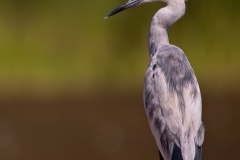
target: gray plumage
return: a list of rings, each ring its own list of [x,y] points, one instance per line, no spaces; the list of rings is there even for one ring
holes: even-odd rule
[[[106,18],[131,7],[155,1],[161,1],[167,3],[167,6],[159,10],[153,17],[150,29],[149,38],[149,50],[150,60],[148,68],[145,75],[144,84],[144,104],[150,127],[160,152],[160,156],[165,160],[201,160],[202,146],[204,138],[204,129],[201,118],[202,114],[201,94],[197,80],[193,70],[190,65],[186,56],[182,50],[176,46],[169,44],[168,35],[168,28],[175,22],[185,14],[185,0],[129,0],[129,1],[112,11]]]

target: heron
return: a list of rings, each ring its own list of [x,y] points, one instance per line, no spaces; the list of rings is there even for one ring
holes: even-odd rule
[[[158,147],[160,159],[169,160],[200,160],[202,156],[202,146],[204,139],[205,130],[202,120],[202,102],[200,90],[198,82],[194,72],[183,50],[176,46],[169,43],[168,32],[169,27],[184,15],[185,11],[185,0],[128,0],[127,2],[121,5],[108,14],[105,18],[109,17],[132,7],[151,2],[160,1],[166,3],[166,6],[157,11],[157,13],[153,16],[150,28],[149,35],[148,49],[149,53],[149,61],[148,68],[145,74],[144,81],[144,89],[143,93],[144,105],[150,128]]]

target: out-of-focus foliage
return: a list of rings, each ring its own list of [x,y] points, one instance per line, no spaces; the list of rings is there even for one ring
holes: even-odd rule
[[[77,86],[82,90],[87,91],[102,87],[117,86],[121,89],[141,87],[143,77],[148,61],[148,53],[147,46],[148,30],[152,17],[159,7],[163,7],[163,3],[153,3],[138,7],[124,12],[109,19],[105,20],[103,18],[109,11],[123,2],[119,1],[78,1],[74,0],[68,1],[59,0],[37,1],[24,0],[20,1],[14,0],[5,0],[0,2],[0,77],[1,91],[5,92],[22,89],[27,90],[56,90],[60,87],[71,85]],[[237,84],[239,87],[240,75],[239,69],[240,67],[240,48],[239,44],[240,40],[239,1],[235,0],[227,1],[187,1],[187,11],[184,17],[169,29],[170,42],[184,49],[202,85],[206,85],[214,89],[221,87],[226,88],[234,88]]]

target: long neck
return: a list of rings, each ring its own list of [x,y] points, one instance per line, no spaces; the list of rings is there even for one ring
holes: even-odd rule
[[[170,1],[167,6],[159,10],[154,16],[152,20],[150,29],[149,38],[149,52],[150,56],[153,56],[157,50],[157,49],[163,45],[169,44],[168,33],[168,28],[175,22],[184,15],[185,11],[185,4],[184,0],[177,0],[175,1],[170,3]]]

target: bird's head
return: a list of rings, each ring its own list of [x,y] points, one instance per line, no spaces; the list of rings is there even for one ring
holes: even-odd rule
[[[128,0],[128,1],[115,9],[108,14],[105,18],[105,19],[120,12],[133,7],[135,6],[139,6],[139,5],[152,2],[157,1],[162,1],[160,0]],[[161,0],[164,1],[166,0]]]
[[[142,4],[154,2],[159,1],[169,4],[171,4],[178,5],[180,2],[180,5],[183,1],[183,3],[188,0],[128,0],[127,2],[121,5],[109,13],[105,18],[105,19],[120,12],[133,7],[136,6],[142,5]]]

